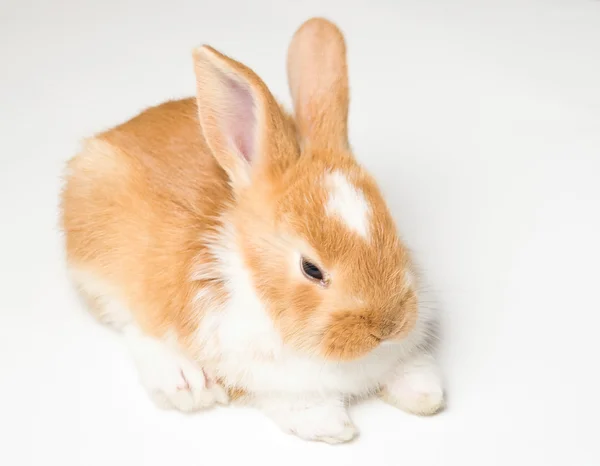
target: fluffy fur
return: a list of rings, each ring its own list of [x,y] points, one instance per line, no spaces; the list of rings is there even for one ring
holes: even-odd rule
[[[288,74],[295,114],[288,116],[253,70],[205,45],[193,53],[197,85],[196,99],[174,101],[150,108],[129,121],[87,140],[81,152],[70,160],[62,200],[62,216],[68,262],[74,281],[99,319],[120,329],[129,343],[144,385],[159,405],[190,411],[235,399],[256,405],[286,430],[306,439],[335,443],[350,440],[357,433],[346,411],[347,399],[379,393],[384,400],[413,413],[432,414],[443,406],[441,378],[431,351],[431,332],[436,316],[419,306],[418,287],[409,257],[375,181],[356,161],[348,145],[347,118],[349,97],[345,44],[340,30],[328,20],[313,18],[298,28],[288,52]],[[319,267],[324,276],[322,281],[309,280],[300,269],[303,257]]]

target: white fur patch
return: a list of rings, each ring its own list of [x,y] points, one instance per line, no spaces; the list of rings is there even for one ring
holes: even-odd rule
[[[202,358],[221,360],[221,367],[215,368],[218,373],[236,380],[246,374],[233,375],[228,366],[235,367],[235,372],[240,371],[246,372],[251,362],[258,354],[268,357],[281,349],[282,343],[276,332],[272,321],[265,311],[253,287],[250,276],[236,247],[233,228],[223,228],[220,237],[209,238],[212,255],[218,262],[214,266],[220,275],[228,296],[227,302],[218,307],[206,308],[197,333],[198,344],[204,348]],[[242,362],[247,359],[247,363]]]
[[[344,221],[346,225],[361,236],[367,239],[369,232],[369,221],[370,207],[363,193],[357,188],[338,170],[326,176],[326,185],[329,192],[329,197],[326,206],[327,215],[336,216]]]

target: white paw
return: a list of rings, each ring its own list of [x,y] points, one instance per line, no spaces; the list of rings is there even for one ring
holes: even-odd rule
[[[176,409],[186,412],[190,412],[211,407],[216,404],[225,404],[229,401],[227,395],[223,388],[218,385],[209,383],[202,371],[195,368],[185,370],[178,366],[171,369],[142,375],[142,381],[150,396],[157,406],[164,409]]]
[[[138,369],[141,381],[156,405],[164,409],[177,409],[185,412],[189,412],[210,407],[216,404],[225,404],[229,401],[225,390],[220,386],[209,381],[201,368],[160,341],[136,332],[130,332],[128,340]]]
[[[442,386],[442,382],[436,367],[428,364],[416,364],[412,365],[408,365],[389,383],[384,387],[381,393],[381,398],[385,401],[407,412],[419,415],[431,415],[435,414],[443,409],[445,405],[444,391]]]
[[[335,444],[347,442],[351,440],[357,436],[358,432],[347,413],[344,407],[333,405],[318,405],[279,411],[275,417],[276,421],[285,432],[295,435],[305,440],[325,442],[331,444]]]

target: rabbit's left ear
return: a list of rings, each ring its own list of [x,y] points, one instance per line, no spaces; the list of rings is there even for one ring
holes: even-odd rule
[[[251,69],[208,46],[203,46],[196,49],[193,54],[197,87],[197,99],[199,119],[205,139],[214,156],[230,178],[234,191],[248,187],[258,172],[282,170],[288,158],[298,153],[294,133],[287,122],[279,106],[265,84]]]
[[[296,119],[299,131],[305,143],[314,148],[329,148],[333,149],[346,148],[348,144],[348,132],[347,125],[349,106],[349,91],[345,41],[342,33],[336,25],[324,18],[312,18],[301,25],[293,37],[288,50],[287,68],[289,85],[293,100]]]

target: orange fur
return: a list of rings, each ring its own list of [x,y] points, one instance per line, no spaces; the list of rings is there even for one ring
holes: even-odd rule
[[[211,304],[228,299],[220,277],[207,275],[198,280],[189,279],[199,265],[210,270],[213,260],[205,238],[226,223],[232,226],[256,289],[285,342],[300,351],[335,360],[356,359],[372,349],[382,340],[402,337],[414,326],[417,310],[416,293],[404,276],[410,266],[408,254],[399,240],[394,223],[374,180],[354,159],[347,140],[348,85],[344,38],[333,24],[320,18],[307,21],[293,38],[288,59],[289,84],[294,100],[295,118],[288,115],[275,100],[263,82],[252,70],[211,48],[202,47],[194,51],[198,98],[168,102],[148,109],[132,119],[87,141],[81,153],[71,160],[62,199],[63,223],[68,261],[72,268],[94,275],[106,283],[130,310],[139,326],[150,335],[161,337],[173,330],[184,348],[202,362],[202,350],[193,337],[207,305],[193,300],[205,288],[215,297]],[[339,170],[369,200],[372,233],[368,241],[349,230],[339,219],[325,215],[328,192],[321,179],[331,170]],[[234,153],[223,131],[223,122],[235,104],[225,85],[251,94],[256,125],[254,139],[237,143],[241,148],[254,147],[258,155],[250,164]],[[299,264],[289,260],[296,253],[311,258],[332,277],[325,288],[308,281],[299,272]],[[230,387],[231,393],[242,393],[237,387]]]
[[[196,261],[210,261],[200,235],[218,225],[217,214],[232,200],[224,172],[209,154],[198,128],[195,103],[191,98],[167,103],[147,110],[131,120],[87,141],[80,154],[69,162],[67,181],[62,197],[63,227],[65,233],[67,257],[72,267],[97,274],[115,289],[118,295],[135,315],[135,319],[146,333],[160,337],[173,325],[179,335],[186,336],[195,330],[196,323],[191,304],[194,295],[200,287],[216,284],[189,281],[191,270]]]

